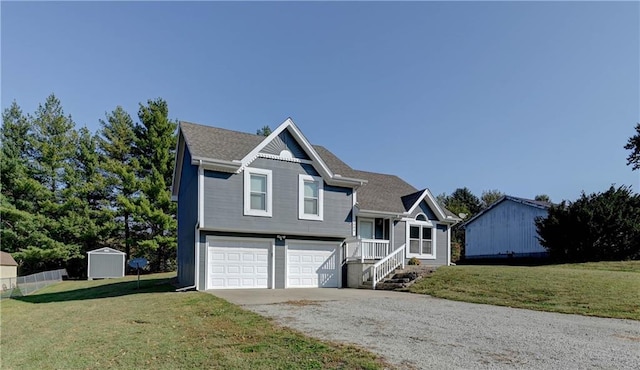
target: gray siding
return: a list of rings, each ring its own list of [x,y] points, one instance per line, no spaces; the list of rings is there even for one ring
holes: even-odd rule
[[[429,260],[428,264],[432,263],[436,265],[448,265],[448,235],[447,231],[448,227],[445,225],[436,225],[436,260]]]
[[[199,278],[198,285],[199,289],[202,290],[206,289],[208,276],[207,275],[207,236],[211,234],[200,232],[200,242],[198,248],[199,260],[198,280]]]
[[[406,242],[406,223],[403,221],[394,221],[394,250],[403,246]]]
[[[205,171],[204,187],[204,225],[207,229],[290,235],[343,236],[348,237],[351,233],[352,189],[324,185],[324,221],[298,220],[298,174],[318,175],[316,171],[309,165],[259,158],[251,164],[251,168],[267,169],[272,170],[273,193],[272,212],[272,217],[244,216],[243,199],[243,173],[237,174],[228,174],[211,171]]]
[[[286,272],[286,249],[284,240],[276,240],[274,254],[275,252],[274,261],[275,277],[274,277],[276,289],[281,289],[285,288]]]
[[[523,204],[506,199],[480,216],[465,227],[465,237],[466,243],[465,258],[474,258],[484,257],[488,258],[505,257],[509,255],[525,257],[545,255],[546,251],[540,244],[537,238],[537,233],[534,222],[536,217],[543,217],[547,216],[547,210]]]
[[[195,257],[194,247],[195,239],[195,227],[198,215],[198,170],[197,166],[191,165],[191,156],[186,147],[182,167],[182,172],[178,197],[177,219],[178,223],[178,245],[177,252],[178,280],[180,285],[185,286],[190,286],[195,285],[194,277]]]

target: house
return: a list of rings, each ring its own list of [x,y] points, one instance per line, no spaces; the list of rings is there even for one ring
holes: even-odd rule
[[[11,289],[16,287],[17,277],[17,268],[18,264],[10,254],[6,252],[0,251],[0,283],[3,291],[6,290]]]
[[[180,121],[171,197],[178,202],[178,278],[181,285],[194,287],[199,290],[238,288],[343,287],[350,281],[356,286],[366,279],[378,281],[397,267],[402,267],[408,258],[415,257],[429,265],[448,265],[450,260],[450,227],[461,220],[438,204],[428,189],[418,190],[396,176],[354,170],[324,147],[311,144],[291,119],[287,119],[266,137]]]
[[[536,258],[549,256],[546,250],[539,242],[535,223],[536,217],[546,217],[551,203],[509,196],[504,196],[466,222],[463,226],[465,231],[465,259],[524,258]]]

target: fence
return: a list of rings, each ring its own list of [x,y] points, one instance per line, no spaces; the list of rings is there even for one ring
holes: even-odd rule
[[[2,292],[1,297],[6,298],[20,296],[25,296],[30,294],[49,285],[62,281],[62,276],[68,276],[66,269],[58,269],[15,278],[6,278],[2,279]]]

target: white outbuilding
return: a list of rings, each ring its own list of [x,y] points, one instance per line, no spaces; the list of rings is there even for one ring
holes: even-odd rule
[[[126,253],[110,248],[106,247],[97,249],[87,252],[88,256],[88,271],[87,276],[89,280],[95,279],[124,277],[125,273],[125,267]]]
[[[466,260],[479,259],[527,258],[543,258],[548,256],[546,249],[542,246],[538,238],[535,220],[539,217],[547,217],[551,203],[510,196],[504,196],[476,215],[464,224],[465,234],[465,256]]]

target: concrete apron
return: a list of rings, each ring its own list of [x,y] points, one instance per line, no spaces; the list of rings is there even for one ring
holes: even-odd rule
[[[300,301],[329,301],[352,300],[365,300],[369,298],[390,298],[397,299],[408,298],[414,294],[389,291],[361,289],[316,288],[293,288],[291,289],[227,289],[207,290],[206,292],[238,305],[250,305],[273,304]]]

